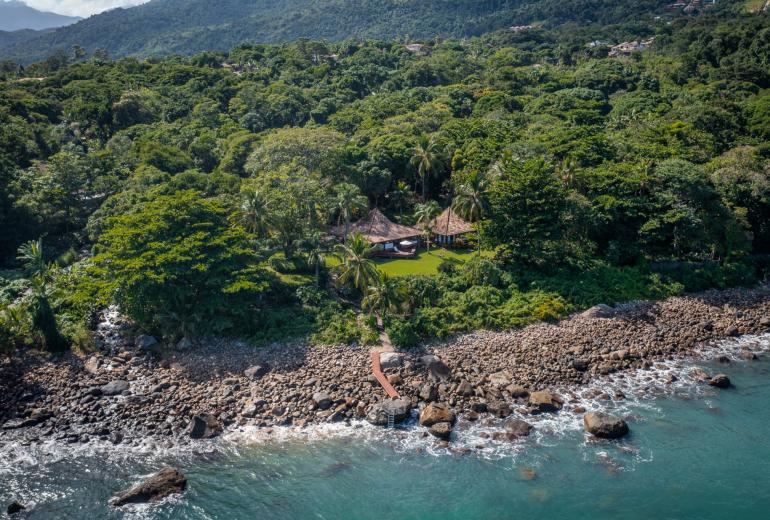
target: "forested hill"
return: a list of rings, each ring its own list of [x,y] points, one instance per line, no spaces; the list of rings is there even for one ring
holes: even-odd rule
[[[668,2],[663,0],[313,0],[220,0],[213,4],[208,0],[154,0],[138,7],[112,10],[59,30],[0,47],[0,57],[27,63],[45,58],[57,51],[69,52],[77,44],[90,53],[99,48],[116,57],[128,55],[145,56],[194,53],[206,50],[226,50],[242,42],[288,42],[303,37],[336,41],[351,37],[375,39],[452,37],[472,36],[514,25],[537,23],[552,26],[571,21],[583,23],[607,24],[651,18]]]

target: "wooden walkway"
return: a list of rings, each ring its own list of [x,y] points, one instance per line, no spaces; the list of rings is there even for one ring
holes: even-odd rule
[[[380,358],[381,351],[377,349],[371,350],[372,370],[373,374],[384,389],[390,398],[398,398],[399,394],[381,371]]]
[[[387,332],[385,332],[381,318],[378,316],[377,322],[380,333],[380,346],[373,348],[371,351],[372,373],[386,392],[390,398],[399,398],[398,393],[388,380],[386,376],[382,373],[380,361],[380,354],[384,352],[395,352]]]

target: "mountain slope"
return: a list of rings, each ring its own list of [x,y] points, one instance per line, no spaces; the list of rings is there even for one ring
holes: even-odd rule
[[[77,43],[92,53],[96,48],[104,48],[114,56],[134,55],[141,56],[194,53],[204,50],[226,50],[241,42],[282,42],[304,37],[319,39],[338,40],[350,37],[391,39],[396,37],[429,38],[436,36],[470,36],[512,25],[534,22],[554,25],[570,21],[607,24],[649,16],[664,4],[666,0],[347,0],[219,0],[214,7],[209,0],[154,0],[146,4],[127,9],[115,9],[87,19],[68,27],[18,43],[0,48],[0,57],[27,62],[44,58],[59,50],[67,51]]]
[[[77,22],[81,18],[66,16],[48,12],[38,11],[17,0],[0,1],[0,31],[15,31],[25,29],[39,30],[57,27],[62,27]]]

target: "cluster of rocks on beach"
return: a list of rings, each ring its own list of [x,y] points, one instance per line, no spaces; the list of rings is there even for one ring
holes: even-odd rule
[[[187,340],[169,349],[118,318],[101,352],[86,357],[69,354],[58,359],[28,355],[3,361],[0,367],[0,441],[31,443],[52,440],[67,443],[83,443],[98,440],[137,445],[148,438],[166,439],[170,444],[215,437],[233,427],[250,425],[268,429],[279,426],[305,427],[314,424],[362,419],[383,426],[408,419],[415,409],[426,432],[445,442],[457,421],[497,420],[500,428],[491,434],[512,440],[528,435],[532,427],[522,416],[547,413],[586,413],[569,391],[606,374],[650,368],[662,360],[687,356],[715,339],[770,331],[770,288],[715,291],[658,302],[639,302],[612,308],[603,305],[556,323],[540,323],[512,332],[478,332],[417,350],[381,354],[382,369],[401,397],[389,400],[371,372],[370,350],[366,347],[309,347],[305,345],[275,345],[258,349],[237,341],[209,340],[197,345]],[[628,429],[611,416],[585,414],[586,430],[600,437],[618,437]],[[703,380],[717,387],[730,386],[728,377],[703,374]],[[756,354],[746,350],[742,355],[751,360]]]

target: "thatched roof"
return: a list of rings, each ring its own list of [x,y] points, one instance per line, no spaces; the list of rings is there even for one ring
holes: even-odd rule
[[[447,208],[437,217],[431,222],[431,231],[436,234],[450,236],[459,235],[474,231],[474,227],[469,223],[458,216],[451,208]]]
[[[350,224],[348,232],[349,236],[359,233],[363,235],[370,243],[374,244],[395,241],[415,237],[420,235],[420,231],[415,228],[398,224],[391,221],[383,214],[379,210],[375,208],[365,217],[357,222]],[[332,228],[331,233],[340,238],[344,237],[345,231],[345,224]]]

